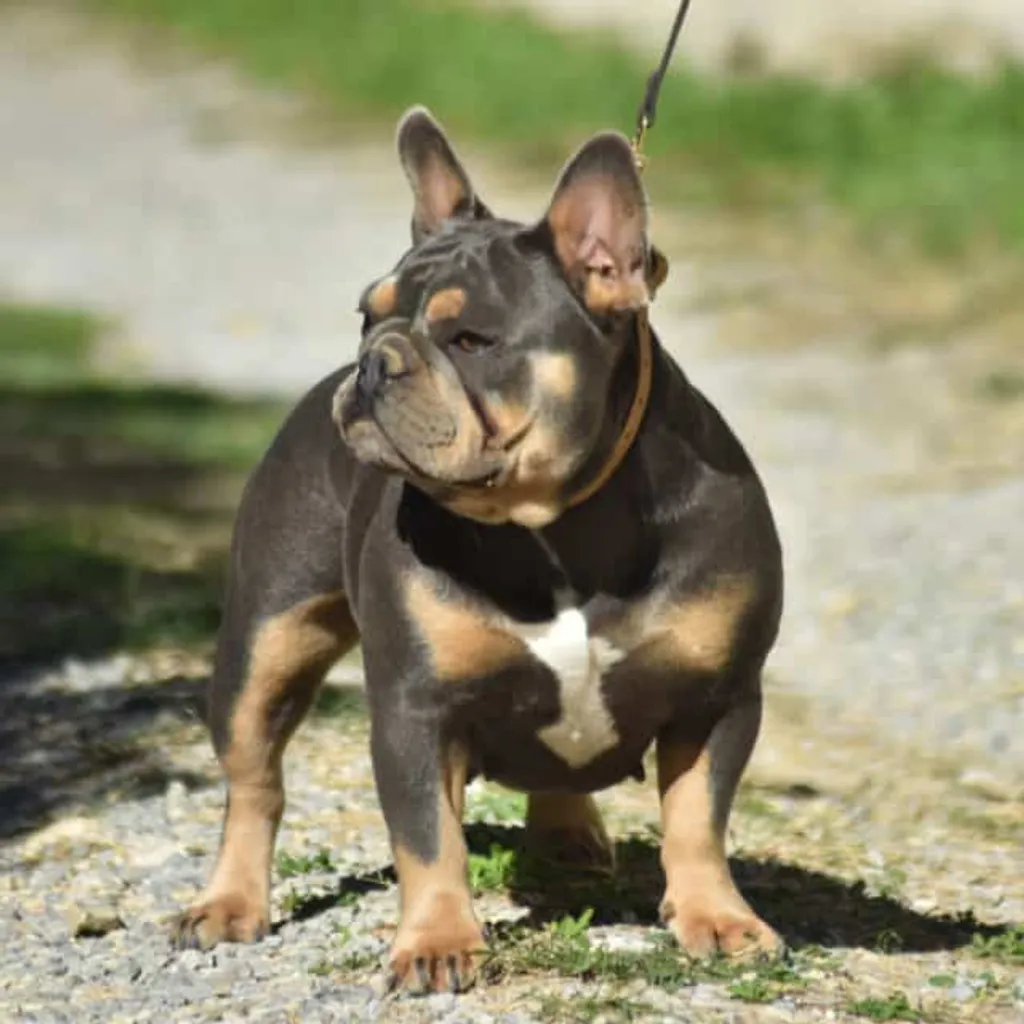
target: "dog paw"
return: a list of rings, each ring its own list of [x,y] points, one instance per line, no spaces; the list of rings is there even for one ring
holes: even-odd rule
[[[660,908],[662,921],[670,928],[682,948],[692,957],[705,957],[718,953],[737,958],[751,957],[778,956],[784,951],[784,943],[778,934],[747,907],[727,904],[718,907],[706,900],[675,900],[667,896]]]
[[[177,919],[173,928],[172,945],[179,949],[208,949],[222,942],[254,943],[265,937],[269,931],[269,910],[240,893],[235,893],[199,901]]]
[[[461,908],[454,897],[437,896],[426,913],[416,914],[415,923],[401,925],[391,950],[387,986],[389,990],[402,989],[413,994],[423,994],[431,992],[463,992],[471,988],[476,979],[476,960],[487,950],[481,929],[470,910]]]

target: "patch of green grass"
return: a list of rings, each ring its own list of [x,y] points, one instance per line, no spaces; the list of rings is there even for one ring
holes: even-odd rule
[[[746,787],[738,793],[735,805],[738,813],[743,816],[762,819],[769,822],[781,823],[787,820],[786,816],[783,811],[769,800]]]
[[[939,69],[924,56],[908,52],[861,82],[831,86],[792,76],[752,76],[723,80],[692,73],[678,59],[664,85],[657,124],[649,136],[650,176],[659,191],[693,201],[789,210],[796,201],[824,199],[849,211],[868,229],[904,231],[932,252],[955,252],[979,239],[1024,247],[1024,205],[1019,200],[1018,169],[1024,162],[1024,68],[1008,63],[987,76],[966,78]],[[413,102],[426,102],[456,135],[502,146],[520,157],[558,164],[585,134],[608,126],[630,131],[654,56],[631,53],[608,33],[556,31],[520,11],[451,0],[427,5],[409,0],[143,0],[91,0],[94,8],[147,25],[163,25],[184,41],[237,60],[250,74],[313,96],[326,111],[344,119],[392,118]]]
[[[105,650],[208,641],[219,622],[220,567],[245,469],[254,464],[284,416],[276,402],[228,400],[203,390],[145,385],[102,379],[91,368],[91,354],[106,325],[85,312],[0,304],[0,565],[0,662],[100,653]]]
[[[521,926],[509,930],[498,939],[484,968],[484,975],[494,981],[507,976],[538,975],[559,975],[590,983],[624,984],[638,981],[667,992],[676,992],[703,982],[724,984],[730,997],[743,1002],[769,1002],[791,993],[802,991],[808,984],[799,972],[821,958],[814,952],[794,954],[789,960],[733,960],[723,957],[695,959],[686,956],[671,937],[663,936],[654,939],[641,951],[623,951],[605,948],[591,939],[592,909],[576,916],[568,915],[548,923],[538,931]]]
[[[887,864],[870,887],[878,897],[898,901],[905,887],[908,877],[907,872],[902,868],[891,864]]]
[[[330,850],[322,848],[314,854],[293,855],[283,851],[279,853],[276,859],[276,866],[279,877],[283,879],[292,878],[307,874],[333,871],[334,865]]]
[[[747,970],[726,989],[730,996],[741,1001],[755,1003],[764,1003],[773,1002],[783,995],[803,990],[808,984],[789,963],[782,961],[777,962],[767,961]]]
[[[116,538],[90,515],[68,516],[55,511],[48,522],[45,509],[39,522],[0,525],[0,610],[0,660],[43,656],[59,650],[66,653],[89,652],[108,647],[139,647],[155,643],[188,644],[210,635],[218,622],[217,587],[204,572],[157,570],[115,551]]]
[[[527,796],[494,784],[487,784],[480,792],[471,792],[466,813],[467,821],[487,821],[497,823],[518,823],[525,820]]]
[[[897,992],[882,998],[870,997],[848,1003],[846,1009],[850,1014],[877,1021],[922,1021],[928,1018],[921,1008],[912,1005],[905,993]]]
[[[1007,402],[1024,400],[1024,373],[1011,369],[999,369],[988,373],[978,384],[979,392],[985,397],[997,402]]]
[[[379,966],[379,957],[375,954],[359,951],[357,952],[350,952],[336,959],[323,958],[308,969],[309,973],[321,977],[325,977],[338,974],[362,972]]]
[[[81,311],[22,305],[0,305],[0,381],[6,383],[15,380],[24,385],[51,385],[76,380],[86,367],[90,350],[102,326],[99,320]]]
[[[875,951],[884,955],[899,953],[905,947],[905,941],[902,935],[894,929],[888,928],[881,931],[876,935],[872,945]]]
[[[301,915],[304,909],[320,902],[323,898],[322,894],[301,891],[292,889],[281,898],[281,908],[287,916]]]
[[[1004,930],[994,935],[975,934],[969,950],[977,957],[992,960],[1009,965],[1024,965],[1024,925],[1008,927]]]
[[[313,708],[313,713],[316,717],[332,719],[366,718],[367,713],[365,691],[358,687],[343,685],[339,686],[327,684],[321,688]]]
[[[473,853],[469,853],[469,880],[472,891],[477,894],[487,891],[496,891],[506,888],[512,879],[516,863],[516,852],[493,843],[488,853],[484,855]]]
[[[537,1008],[539,1018],[544,1021],[550,1021],[554,1024],[588,1024],[595,1021],[629,1022],[645,1018],[655,1010],[650,1004],[625,996],[575,994],[569,998],[552,995],[542,997]]]

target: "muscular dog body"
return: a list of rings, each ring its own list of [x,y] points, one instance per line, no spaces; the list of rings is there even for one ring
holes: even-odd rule
[[[646,200],[624,137],[597,135],[565,167],[545,216],[528,226],[495,218],[477,197],[442,131],[423,109],[416,109],[399,125],[398,149],[414,194],[413,247],[361,297],[364,325],[359,361],[320,382],[297,406],[250,481],[239,510],[210,704],[213,737],[230,786],[219,859],[208,887],[178,925],[181,944],[252,941],[268,931],[272,848],[284,805],[281,756],[331,663],[360,641],[367,679],[374,773],[400,882],[401,917],[390,960],[395,979],[412,988],[465,988],[483,941],[468,887],[461,822],[464,785],[478,773],[528,793],[527,834],[534,847],[606,864],[612,851],[591,794],[641,772],[644,753],[656,745],[666,886],[661,915],[690,953],[777,948],[779,938],[750,909],[733,884],[723,848],[730,803],[759,731],[762,666],[775,640],[783,597],[779,544],[765,493],[740,443],[659,344],[647,325],[646,306],[664,270],[646,235]]]

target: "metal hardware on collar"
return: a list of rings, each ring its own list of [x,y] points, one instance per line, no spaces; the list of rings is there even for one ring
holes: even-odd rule
[[[672,26],[667,44],[660,62],[648,79],[644,98],[638,110],[635,133],[631,143],[634,158],[637,168],[641,171],[645,168],[647,160],[642,151],[646,133],[655,123],[657,103],[661,87],[675,49],[680,31],[690,6],[691,0],[682,0]]]
[[[637,315],[637,357],[638,361],[637,376],[637,389],[618,440],[609,457],[597,475],[584,488],[572,495],[566,504],[567,509],[579,505],[591,497],[607,483],[626,457],[640,429],[650,396],[653,371],[653,341],[645,309]]]

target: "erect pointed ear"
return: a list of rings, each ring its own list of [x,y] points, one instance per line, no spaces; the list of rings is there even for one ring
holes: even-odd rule
[[[442,129],[425,107],[419,106],[409,109],[400,121],[397,132],[397,146],[402,166],[414,194],[414,210],[412,222],[412,232],[414,243],[435,232],[445,220],[455,217],[484,219],[491,216],[490,211],[477,198],[467,175]]]
[[[647,239],[647,200],[628,140],[619,133],[600,133],[583,145],[562,171],[543,223],[547,225],[556,255],[569,281],[589,309],[598,315],[644,308],[650,299],[649,280],[653,281]]]

